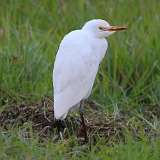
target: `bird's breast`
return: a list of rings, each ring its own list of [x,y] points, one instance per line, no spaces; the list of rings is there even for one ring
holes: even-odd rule
[[[93,40],[91,44],[91,48],[92,50],[91,54],[93,59],[93,61],[98,61],[100,63],[104,57],[107,50],[108,44],[106,40],[104,39],[95,39],[97,40]]]

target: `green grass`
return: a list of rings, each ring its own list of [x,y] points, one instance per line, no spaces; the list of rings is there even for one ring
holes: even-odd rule
[[[48,160],[57,159],[55,160],[61,159],[59,160],[66,159],[74,159],[72,160],[82,159],[91,160],[89,159],[98,160],[135,160],[139,159],[144,160],[159,160],[160,152],[160,140],[155,141],[151,142],[150,143],[148,139],[144,138],[138,141],[135,141],[130,137],[129,136],[125,144],[121,143],[117,145],[116,143],[113,148],[104,144],[102,138],[96,145],[92,146],[91,151],[87,145],[79,146],[73,138],[68,139],[65,143],[60,141],[56,143],[55,142],[50,140],[46,140],[45,143],[40,143],[38,137],[34,136],[32,136],[28,139],[24,139],[21,135],[23,133],[16,131],[12,131],[12,132],[5,134],[7,133],[1,133],[0,136],[0,148],[1,146],[0,155],[0,159],[10,159],[15,160],[24,159],[29,160],[33,159],[40,160]]]
[[[20,103],[25,101],[26,103],[35,102],[45,96],[52,96],[52,69],[55,55],[59,44],[64,35],[70,31],[81,27],[88,20],[95,18],[107,19],[112,24],[128,24],[128,29],[126,32],[118,33],[108,38],[109,44],[108,52],[101,66],[90,98],[104,106],[103,111],[109,110],[111,112],[134,110],[142,111],[147,106],[159,105],[160,101],[160,49],[159,40],[160,34],[159,30],[160,26],[160,17],[159,13],[160,9],[160,3],[156,0],[119,0],[115,1],[111,0],[80,0],[76,1],[70,0],[13,0],[2,0],[0,6],[0,108],[13,103]],[[73,157],[73,159],[113,159],[117,160],[122,159],[147,159],[156,160],[160,155],[160,141],[143,137],[143,140],[137,141],[131,138],[126,143],[114,144],[113,147],[108,147],[100,141],[91,151],[80,146],[71,137],[66,144],[62,142],[56,143],[47,139],[45,143],[39,142],[39,137],[28,140],[24,140],[18,133],[20,131],[12,131],[12,129],[6,133],[0,132],[0,159],[24,159],[28,159],[57,159],[63,159],[63,154]]]

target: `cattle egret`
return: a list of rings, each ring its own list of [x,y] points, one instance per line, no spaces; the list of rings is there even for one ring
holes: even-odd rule
[[[81,104],[82,100],[87,99],[91,93],[91,92],[95,79],[99,66],[102,60],[105,55],[108,45],[107,41],[105,38],[117,31],[125,30],[127,28],[124,26],[111,26],[107,21],[99,19],[95,19],[87,22],[84,25],[81,30],[75,30],[67,34],[63,39],[60,44],[56,57],[54,65],[53,74],[54,98],[54,115],[57,120],[64,120],[66,117],[69,111],[77,106],[82,106]],[[81,113],[82,123],[84,123],[84,119]]]

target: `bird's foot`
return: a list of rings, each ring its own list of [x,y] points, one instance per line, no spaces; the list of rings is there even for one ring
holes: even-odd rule
[[[66,131],[66,126],[64,120],[56,120],[55,124],[56,124],[57,129],[61,140],[64,140],[64,134]]]

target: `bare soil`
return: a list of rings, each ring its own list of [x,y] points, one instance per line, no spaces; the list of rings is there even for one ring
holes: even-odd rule
[[[87,128],[88,136],[93,138],[97,136],[101,137],[105,137],[106,141],[125,141],[124,136],[125,132],[131,132],[135,137],[139,138],[139,132],[146,134],[151,137],[160,135],[159,130],[155,128],[151,125],[155,119],[160,120],[160,107],[156,105],[152,106],[145,107],[145,109],[141,113],[135,114],[135,112],[130,111],[122,112],[118,112],[118,114],[107,113],[103,113],[94,102],[86,101],[85,104],[85,110],[84,115]],[[0,114],[0,129],[7,130],[11,128],[24,126],[28,123],[31,124],[32,130],[37,133],[42,137],[53,137],[57,134],[57,130],[53,110],[53,101],[47,97],[40,102],[35,104],[13,104],[5,108]],[[65,122],[68,130],[65,134],[66,139],[69,135],[76,134],[80,138],[84,136],[81,121],[79,116],[75,114],[76,115],[69,114]]]

